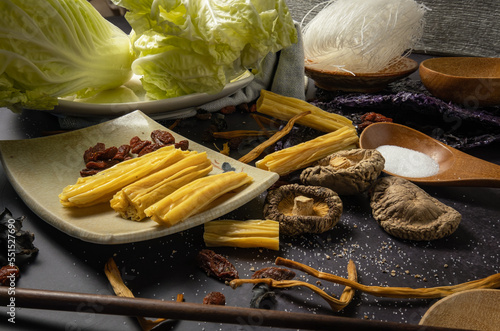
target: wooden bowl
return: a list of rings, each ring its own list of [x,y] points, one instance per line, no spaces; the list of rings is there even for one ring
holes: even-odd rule
[[[476,108],[479,106],[489,106],[500,105],[500,58],[462,57],[442,57],[425,60],[421,63],[419,70],[421,81],[431,94],[446,101],[450,101],[469,108]]]
[[[388,84],[403,78],[415,72],[418,68],[418,63],[410,58],[402,57],[399,61],[385,69],[375,73],[354,73],[339,71],[335,71],[330,69],[317,63],[305,65],[305,75],[314,80],[316,86],[326,90],[370,93],[374,93],[384,89]]]

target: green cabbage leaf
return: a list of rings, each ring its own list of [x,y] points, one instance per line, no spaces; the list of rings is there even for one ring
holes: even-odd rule
[[[126,18],[132,28],[131,39],[138,58],[132,63],[132,69],[135,74],[142,76],[142,83],[149,99],[165,99],[199,92],[216,93],[223,89],[226,84],[246,70],[251,69],[258,70],[262,59],[269,53],[278,51],[297,42],[297,32],[290,14],[284,0],[113,0],[114,3],[127,9]]]
[[[53,109],[60,97],[75,95],[79,97],[88,97],[104,90],[117,87],[128,81],[132,75],[131,66],[135,56],[129,36],[102,17],[94,7],[85,0],[1,0],[0,5],[0,78],[0,106],[9,108],[14,111],[19,111],[25,108],[47,110]]]

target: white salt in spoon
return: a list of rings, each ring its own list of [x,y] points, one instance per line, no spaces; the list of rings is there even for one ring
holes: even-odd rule
[[[431,185],[500,187],[500,166],[469,155],[440,142],[418,131],[405,126],[393,123],[384,122],[372,124],[364,129],[360,137],[360,147],[366,149],[375,149],[380,146],[387,145],[397,146],[420,152],[426,154],[437,162],[439,166],[439,171],[434,175],[426,177],[407,177],[391,173],[384,170],[387,174],[405,178],[416,183]]]

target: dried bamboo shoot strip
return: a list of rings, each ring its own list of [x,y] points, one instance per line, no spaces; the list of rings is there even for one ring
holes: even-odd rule
[[[311,165],[316,161],[341,150],[356,148],[359,141],[356,130],[348,127],[344,127],[333,132],[323,135],[311,140],[302,143],[267,155],[262,159],[256,162],[256,167],[262,169],[275,172],[280,175],[284,175]]]
[[[172,146],[168,146],[136,158],[121,162],[92,176],[77,179],[76,184],[65,187],[59,197],[61,204],[67,207],[85,207],[104,202],[109,202],[115,193],[124,187],[148,175],[166,167],[174,163],[183,158],[186,153]]]
[[[296,98],[288,97],[264,90],[261,90],[261,94],[257,102],[257,112],[259,112],[278,119],[286,121],[298,114],[305,111],[311,111],[311,115],[298,121],[297,123],[309,127],[316,129],[323,132],[331,132],[347,126],[347,127],[354,128],[352,121],[341,115],[330,113],[305,101]]]
[[[219,220],[206,223],[204,227],[204,242],[207,247],[213,247],[224,246],[246,248],[257,247],[261,247],[279,251],[279,222],[268,220],[249,220],[245,221],[229,220]]]
[[[159,224],[167,226],[172,226],[201,211],[213,201],[224,194],[248,184],[253,180],[248,174],[244,173],[227,172],[200,178],[180,188],[156,203],[146,209],[145,214]]]
[[[205,152],[201,153],[191,152],[182,159],[170,166],[148,176],[125,187],[114,195],[110,202],[111,207],[123,217],[138,221],[142,220],[146,217],[144,210],[169,194],[173,193],[177,189],[200,177],[207,175],[212,169],[212,165]]]

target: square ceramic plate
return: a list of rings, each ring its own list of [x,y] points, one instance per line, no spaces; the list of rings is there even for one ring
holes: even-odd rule
[[[134,136],[138,136],[142,139],[150,139],[150,134],[155,128],[170,131],[178,141],[185,138],[167,129],[139,111],[136,111],[107,122],[79,130],[57,135],[32,139],[0,141],[1,159],[6,173],[15,190],[32,211],[48,223],[69,235],[90,242],[102,244],[120,244],[147,240],[164,236],[197,226],[224,215],[250,201],[271,186],[279,177],[276,173],[265,171],[245,164],[191,141],[189,143],[189,149],[201,152],[206,151],[214,169],[211,174],[222,173],[222,164],[227,163],[238,172],[245,172],[253,178],[252,184],[210,209],[169,228],[159,225],[150,219],[140,222],[125,220],[112,210],[108,203],[86,208],[70,208],[61,206],[58,196],[67,185],[74,184],[79,176],[79,171],[84,168],[83,155],[84,151],[98,142],[104,143],[108,146],[118,146],[128,142]]]

